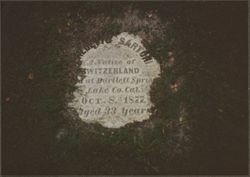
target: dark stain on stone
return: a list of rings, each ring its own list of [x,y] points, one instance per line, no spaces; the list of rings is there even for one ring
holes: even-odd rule
[[[4,174],[140,174],[247,174],[248,155],[247,96],[247,3],[213,2],[195,2],[185,3],[163,2],[145,2],[141,3],[131,2],[72,2],[50,3],[32,2],[28,3],[20,2],[2,2],[2,41],[3,45],[2,66],[2,169]],[[150,119],[140,123],[129,124],[119,129],[108,129],[96,124],[88,124],[80,121],[76,112],[67,110],[67,102],[71,100],[78,74],[83,72],[79,68],[82,49],[101,40],[109,40],[114,36],[124,31],[141,36],[147,49],[161,65],[161,73],[160,78],[155,79],[151,89],[151,99],[155,106],[151,109],[152,115]],[[35,72],[32,81],[26,77],[30,71]],[[170,52],[174,59],[174,64],[168,65]],[[171,85],[176,85],[176,91],[171,90]],[[175,84],[181,80],[180,87]]]

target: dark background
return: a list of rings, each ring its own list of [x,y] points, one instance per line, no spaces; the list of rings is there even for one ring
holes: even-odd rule
[[[38,2],[1,2],[2,70],[2,174],[9,174],[248,174],[248,168],[248,68],[248,49],[247,2],[191,2],[185,3],[155,2],[127,3],[123,2],[111,3],[70,3],[62,2],[58,3]],[[183,55],[190,53],[196,53],[198,57],[194,60],[190,59],[185,61],[185,67],[197,65],[202,63],[203,68],[190,77],[186,86],[186,100],[192,123],[192,150],[184,157],[178,156],[171,162],[161,160],[157,161],[159,155],[157,148],[150,153],[144,153],[140,156],[136,152],[136,148],[128,143],[122,146],[110,144],[94,134],[74,133],[74,130],[69,128],[69,138],[60,144],[54,138],[58,130],[62,127],[70,127],[67,120],[60,113],[64,104],[64,95],[68,88],[64,79],[64,66],[55,60],[61,48],[61,43],[67,43],[70,37],[62,39],[55,34],[55,27],[62,17],[69,12],[73,13],[84,7],[88,13],[93,14],[102,12],[106,14],[117,13],[129,5],[136,7],[143,11],[157,9],[160,17],[164,22],[175,17],[175,24],[173,28],[176,42],[174,47],[184,50]],[[143,158],[150,159],[158,171],[153,168],[145,169]],[[34,79],[28,79],[29,72],[34,74]],[[89,137],[88,141],[81,141],[82,136]],[[126,140],[126,134],[120,135],[118,131],[119,136]],[[156,133],[154,139],[158,138]],[[192,70],[196,68],[188,67]]]

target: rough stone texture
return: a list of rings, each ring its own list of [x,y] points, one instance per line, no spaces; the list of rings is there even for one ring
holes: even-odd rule
[[[188,175],[197,174],[217,174],[232,175],[247,174],[248,162],[248,143],[247,56],[247,2],[236,3],[226,2],[192,2],[188,3],[160,2],[94,2],[50,2],[2,2],[2,127],[2,174],[63,174],[67,175],[78,174],[116,174],[163,175],[184,174]],[[154,106],[151,110],[151,118],[144,121],[128,124],[118,129],[106,128],[96,123],[89,124],[82,121],[76,111],[68,111],[68,104],[73,98],[79,76],[84,77],[81,67],[81,61],[82,49],[104,40],[108,41],[124,31],[140,37],[144,46],[154,57],[160,65],[160,76],[153,81],[150,93],[150,99]]]

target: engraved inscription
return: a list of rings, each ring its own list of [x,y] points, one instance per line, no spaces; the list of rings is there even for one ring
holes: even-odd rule
[[[146,50],[143,46],[140,37],[125,32],[113,38],[110,43],[102,42],[104,43],[97,44],[87,50],[84,49],[84,53],[81,58],[82,63],[81,66],[84,70],[85,78],[78,77],[79,81],[76,85],[77,89],[74,93],[74,99],[69,104],[70,107],[76,110],[82,120],[89,123],[100,123],[102,126],[110,128],[118,128],[130,123],[137,121],[141,122],[142,121],[149,118],[150,114],[149,110],[152,106],[150,99],[149,91],[154,78],[158,77],[160,70],[159,65],[156,61]]]

